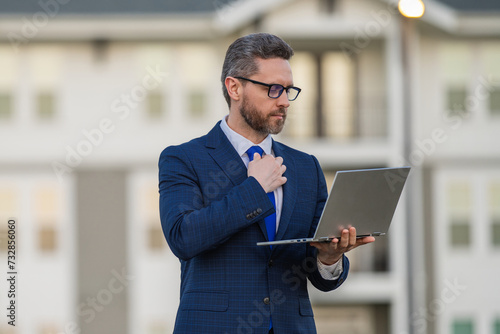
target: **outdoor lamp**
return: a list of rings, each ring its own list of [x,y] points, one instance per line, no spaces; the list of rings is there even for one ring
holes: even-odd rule
[[[418,18],[422,17],[425,11],[425,6],[422,0],[400,0],[398,4],[398,8],[401,14],[406,17],[413,18]]]

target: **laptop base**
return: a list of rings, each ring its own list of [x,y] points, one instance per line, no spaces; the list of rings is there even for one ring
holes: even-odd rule
[[[259,242],[258,241],[257,246],[267,246],[285,244],[301,243],[322,242],[329,242],[335,238],[336,238],[340,239],[340,237],[324,237],[319,239],[309,238],[292,239],[286,240],[271,241],[263,242]],[[374,236],[374,237],[387,235],[386,234],[386,233],[379,232],[375,232],[371,234],[357,235],[356,238],[362,238],[370,236]]]

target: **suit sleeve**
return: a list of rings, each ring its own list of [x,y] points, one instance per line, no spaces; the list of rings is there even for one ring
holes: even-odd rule
[[[207,204],[204,200],[202,193],[198,174],[204,166],[193,166],[187,154],[178,146],[172,146],[165,149],[160,156],[159,165],[160,217],[163,231],[167,241],[173,253],[182,260],[187,260],[202,253],[216,248],[236,233],[275,211],[274,207],[264,190],[254,177],[249,177],[239,185],[235,186],[221,199]]]
[[[309,274],[309,279],[316,288],[322,291],[330,291],[336,289],[344,282],[347,277],[349,269],[349,260],[344,254],[342,258],[343,270],[338,279],[334,280],[327,280],[322,277],[317,267]],[[315,216],[313,223],[311,226],[310,235],[312,236],[315,231],[325,204],[328,194],[326,182],[321,168],[316,158],[312,156],[316,167],[318,178],[318,197]],[[317,249],[314,247],[308,244],[307,249],[308,258],[309,257],[317,259]]]

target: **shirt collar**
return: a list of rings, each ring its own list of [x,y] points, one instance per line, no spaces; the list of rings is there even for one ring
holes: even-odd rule
[[[252,142],[246,138],[236,132],[229,127],[226,120],[228,116],[225,116],[221,121],[220,126],[222,130],[232,145],[241,157],[245,155],[247,150],[251,147],[257,145]],[[265,154],[272,154],[272,138],[270,134],[260,143],[256,144],[262,148]]]

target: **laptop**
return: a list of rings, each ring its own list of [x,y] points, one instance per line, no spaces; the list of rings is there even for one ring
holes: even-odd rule
[[[284,244],[319,242],[327,242],[340,237],[340,233],[343,229],[352,226],[356,228],[358,238],[369,236],[381,236],[387,233],[411,167],[399,167],[397,168],[384,168],[340,171],[336,173],[331,189],[314,235],[311,239],[307,237],[295,239],[258,242],[257,246],[264,246]]]

